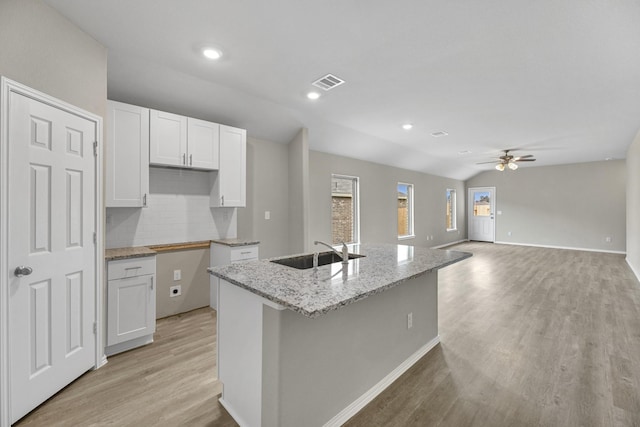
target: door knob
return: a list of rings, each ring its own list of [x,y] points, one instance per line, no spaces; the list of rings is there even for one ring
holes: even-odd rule
[[[22,277],[28,275],[30,275],[33,271],[34,270],[30,267],[26,266],[19,266],[15,269],[14,273],[16,277]]]

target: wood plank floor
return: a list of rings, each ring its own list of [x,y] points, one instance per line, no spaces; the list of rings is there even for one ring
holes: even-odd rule
[[[640,286],[621,255],[468,242],[451,248],[472,252],[474,257],[439,271],[439,326],[441,343],[345,425],[352,426],[640,426]]]
[[[453,248],[474,253],[474,257],[439,271],[439,314],[441,343],[345,425],[351,426],[640,426],[640,285],[620,255],[468,242]],[[215,311],[203,309],[159,321],[155,344],[109,358],[106,367],[86,374],[21,421],[19,426],[91,426],[106,425],[129,426],[236,426],[234,422],[217,401],[221,386],[215,379]]]
[[[106,365],[98,370],[88,372],[28,415],[15,425],[22,426],[139,426],[238,426],[218,401],[222,386],[216,379],[216,326],[215,311],[207,307],[167,318],[158,320],[153,344],[110,357]]]

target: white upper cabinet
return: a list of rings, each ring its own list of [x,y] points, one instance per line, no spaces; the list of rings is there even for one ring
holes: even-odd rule
[[[107,107],[106,132],[107,137],[106,150],[106,207],[145,207],[149,188],[149,109],[108,100]]]
[[[149,163],[153,165],[171,166],[209,170],[216,170],[219,166],[218,156],[219,150],[219,128],[218,124],[165,112],[150,109],[150,152]]]
[[[187,137],[187,118],[179,115],[155,110],[150,110],[150,152],[149,163],[153,164],[171,166],[186,166]]]
[[[188,153],[189,151],[188,165],[194,168],[215,170],[219,168],[219,139],[220,125],[214,123],[192,118],[188,118]]]
[[[220,149],[219,168],[218,173],[212,176],[211,207],[245,207],[246,203],[246,130],[223,125],[220,125]]]

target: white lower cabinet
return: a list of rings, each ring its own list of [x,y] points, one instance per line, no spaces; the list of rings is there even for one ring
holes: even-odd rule
[[[210,253],[212,267],[220,266],[240,262],[250,261],[259,259],[259,247],[257,243],[234,246],[212,242]],[[210,307],[218,310],[218,296],[219,280],[216,276],[210,275]]]
[[[153,342],[153,335],[155,331],[156,309],[156,285],[155,280],[156,256],[109,261],[107,267],[107,345],[105,352],[107,356],[111,355]]]

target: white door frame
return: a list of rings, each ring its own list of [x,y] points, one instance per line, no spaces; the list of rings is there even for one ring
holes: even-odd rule
[[[491,242],[495,244],[496,228],[496,210],[497,206],[496,199],[496,187],[482,186],[484,187],[469,187],[467,191],[467,205],[468,203],[467,212],[467,229],[469,232],[471,225],[472,217],[471,213],[474,205],[472,198],[472,194],[474,190],[481,190],[485,189],[490,190],[492,195],[491,206],[491,219],[493,222],[493,230]],[[471,240],[469,235],[468,234],[469,239],[467,240]]]
[[[10,355],[9,342],[9,288],[8,277],[9,273],[8,258],[8,196],[9,132],[8,128],[9,110],[9,96],[12,92],[25,96],[96,123],[96,132],[97,152],[95,158],[95,230],[96,234],[95,255],[95,296],[96,352],[95,369],[107,362],[104,355],[102,317],[103,294],[102,288],[104,269],[103,226],[103,207],[102,177],[103,169],[102,165],[103,133],[102,118],[72,105],[4,77],[0,76],[0,219],[0,287],[0,427],[10,427],[10,380],[9,359]]]

